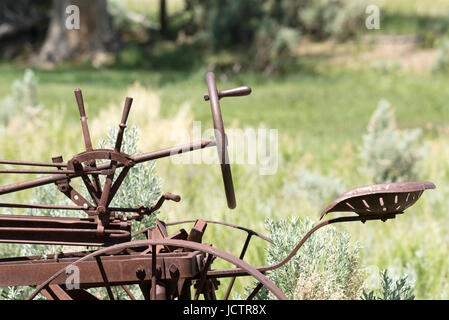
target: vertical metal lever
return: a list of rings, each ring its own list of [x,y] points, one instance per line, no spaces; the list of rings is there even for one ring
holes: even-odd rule
[[[79,110],[81,119],[80,117],[82,128],[82,130],[87,151],[91,151],[93,150],[87,122],[87,117],[85,111],[82,93],[80,89],[79,88],[74,91]]]
[[[127,119],[129,114],[133,99],[129,97],[126,97],[121,122],[119,126],[119,130],[117,136],[115,147],[115,151],[120,152],[121,147],[123,139],[124,131],[126,127]]]

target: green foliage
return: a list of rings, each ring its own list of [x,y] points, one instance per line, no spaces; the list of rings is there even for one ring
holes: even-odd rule
[[[253,0],[249,1],[229,0],[216,1],[198,0],[192,0],[192,6],[194,21],[200,30],[209,33],[208,37],[214,47],[224,47],[235,44],[252,42],[259,29],[264,28],[268,22],[278,24],[280,30],[284,28],[292,28],[299,32],[320,38],[335,37],[339,39],[345,39],[355,35],[361,29],[366,5],[365,1],[331,0],[301,0],[297,1],[287,0]]]
[[[314,204],[320,206],[336,198],[345,192],[346,188],[342,182],[337,178],[333,176],[326,176],[316,172],[305,169],[297,171],[294,181],[286,180],[283,188],[285,193],[297,197],[302,197],[307,199]]]
[[[375,183],[380,183],[417,180],[418,175],[418,166],[419,162],[423,157],[423,148],[420,143],[421,129],[410,129],[401,131],[397,129],[393,110],[388,102],[382,100],[372,115],[367,128],[367,132],[363,137],[363,147],[360,155],[364,161]]]
[[[434,63],[432,67],[432,71],[435,72],[446,72],[449,68],[449,39],[447,39],[441,42],[438,56]]]
[[[253,60],[252,64],[255,69],[259,70],[268,71],[273,70],[277,71],[289,66],[293,56],[292,54],[296,47],[299,39],[299,33],[296,29],[288,27],[284,27],[276,23],[270,19],[266,19],[262,26],[257,30],[254,42],[252,43]]]
[[[363,19],[365,15],[366,1],[333,0],[304,0],[299,2],[297,11],[298,19],[297,23],[300,27],[303,33],[310,34],[319,39],[333,37],[342,40],[355,36],[363,27]]]
[[[191,3],[193,22],[197,27],[200,33],[204,33],[214,48],[221,48],[240,43],[251,43],[264,15],[263,8],[265,0],[250,0],[246,1],[230,0],[213,1],[203,0],[192,0]]]
[[[318,39],[333,37],[339,40],[345,40],[357,34],[362,28],[362,18],[364,14],[364,2],[355,2],[343,0],[322,0],[318,1],[304,0],[297,1],[287,0],[252,0],[248,1],[230,0],[215,1],[199,0],[190,0],[192,23],[196,26],[195,37],[215,49],[221,49],[236,45],[250,46],[249,59],[249,64],[252,68],[266,72],[278,71],[288,67],[291,63],[290,59],[293,55],[294,50],[298,45],[299,35],[310,35]]]
[[[313,234],[305,243],[296,256],[281,268],[271,271],[267,276],[291,299],[353,299],[359,296],[363,281],[358,259],[359,251],[359,245],[350,245],[350,238],[349,234],[337,231],[334,227],[328,227]],[[266,248],[267,264],[273,264],[279,262],[289,254],[301,239],[313,226],[313,222],[308,218],[300,219],[295,217],[288,220],[283,220],[278,222],[268,219],[265,224],[275,245]],[[263,292],[258,296],[259,300],[267,292]]]
[[[373,290],[369,291],[364,289],[362,295],[362,299],[367,300],[412,300],[415,298],[413,286],[408,280],[408,276],[406,275],[402,276],[398,279],[395,280],[388,275],[388,271],[386,269],[381,272],[381,288],[377,290]]]
[[[22,114],[23,116],[27,116],[27,109],[36,108],[38,107],[36,87],[37,85],[37,79],[33,71],[26,68],[23,78],[24,79],[16,80],[15,79],[11,87],[11,93],[4,98],[0,105],[0,125],[7,125],[12,117],[17,114]]]

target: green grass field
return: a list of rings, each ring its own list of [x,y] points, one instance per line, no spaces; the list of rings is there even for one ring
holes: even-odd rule
[[[294,172],[303,169],[334,175],[349,188],[372,183],[370,178],[358,170],[361,164],[358,154],[369,118],[381,99],[387,99],[395,109],[399,129],[421,127],[428,147],[420,178],[435,182],[437,189],[425,193],[420,201],[404,215],[386,223],[376,222],[336,226],[352,234],[352,241],[362,244],[361,263],[365,266],[390,267],[399,272],[407,272],[415,280],[417,299],[449,299],[449,226],[447,219],[449,192],[449,74],[419,73],[377,69],[369,67],[350,68],[329,65],[326,61],[299,57],[302,66],[281,77],[266,77],[250,72],[242,72],[229,77],[228,81],[218,80],[220,89],[245,84],[254,88],[250,97],[223,100],[222,109],[226,128],[265,127],[279,130],[279,166],[276,175],[260,176],[255,165],[232,165],[238,205],[235,211],[227,210],[219,168],[215,165],[176,165],[167,160],[158,160],[157,169],[164,182],[162,190],[180,194],[183,199],[179,204],[168,203],[162,210],[161,217],[170,221],[197,218],[220,220],[245,226],[264,233],[263,223],[265,218],[281,219],[292,216],[309,216],[316,220],[327,203],[314,203],[285,193],[286,184],[295,180]],[[115,67],[98,70],[77,66],[63,66],[51,71],[34,70],[38,78],[38,99],[46,113],[41,113],[38,121],[13,123],[0,137],[0,158],[23,160],[48,161],[51,156],[63,155],[66,160],[83,149],[78,112],[73,94],[75,88],[82,88],[93,136],[97,138],[104,135],[106,126],[117,126],[125,96],[136,91],[135,101],[143,106],[131,111],[129,123],[141,127],[140,147],[144,150],[169,146],[169,129],[178,126],[187,130],[192,127],[191,119],[202,121],[203,130],[212,127],[209,104],[204,102],[206,64],[196,60],[191,67],[169,68],[167,62],[160,59],[161,65],[138,68]],[[237,255],[246,235],[209,225],[205,241]],[[3,63],[0,67],[0,100],[9,93],[12,81],[23,77],[24,67]],[[264,264],[264,243],[255,239],[246,259],[254,265]],[[415,14],[402,0],[402,6],[389,4],[392,13]],[[158,109],[155,116],[147,121],[137,111]],[[27,191],[18,194],[16,199],[27,202],[32,194]],[[188,116],[178,113],[184,104],[189,103]],[[11,178],[1,176],[0,185],[12,182]],[[168,54],[184,59],[180,53],[168,50]],[[135,90],[134,82],[140,83],[143,88]],[[243,285],[237,282],[235,288],[240,291]],[[443,8],[448,1],[440,1]],[[5,196],[5,202],[13,198]]]

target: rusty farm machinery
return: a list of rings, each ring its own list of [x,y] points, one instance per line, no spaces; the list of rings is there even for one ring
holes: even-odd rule
[[[144,162],[210,147],[217,147],[228,208],[235,209],[236,202],[219,99],[228,97],[249,95],[252,90],[246,86],[225,90],[217,90],[214,73],[210,72],[206,75],[208,91],[203,98],[210,103],[216,139],[200,141],[138,155],[131,155],[121,152],[123,137],[133,98],[126,98],[114,149],[93,149],[81,90],[74,90],[81,118],[82,131],[86,149],[65,163],[60,155],[48,163],[24,161],[0,160],[3,165],[38,167],[42,169],[0,169],[1,174],[39,174],[43,176],[33,179],[0,187],[0,195],[6,194],[54,183],[60,192],[70,199],[73,205],[0,203],[0,207],[42,209],[77,210],[85,213],[84,218],[13,215],[0,215],[0,243],[60,245],[95,247],[95,250],[67,252],[45,256],[26,256],[0,259],[0,286],[29,286],[34,290],[28,299],[33,299],[39,295],[51,300],[94,300],[99,298],[89,292],[89,288],[104,288],[110,299],[114,299],[113,287],[123,290],[131,300],[135,298],[129,286],[138,288],[146,300],[198,299],[202,297],[208,300],[216,300],[221,278],[231,278],[224,296],[218,298],[229,299],[236,277],[251,276],[257,280],[258,284],[247,298],[252,299],[264,285],[277,299],[287,299],[285,295],[264,273],[281,267],[295,255],[310,235],[326,225],[343,222],[393,219],[416,202],[425,190],[436,188],[432,182],[387,183],[356,188],[345,193],[330,204],[322,213],[321,218],[332,212],[348,212],[352,214],[333,218],[318,223],[307,233],[287,257],[277,264],[258,267],[251,266],[243,260],[252,237],[258,237],[270,243],[270,239],[250,229],[218,221],[196,220],[167,223],[157,220],[154,227],[143,229],[132,235],[131,229],[132,223],[158,210],[166,200],[180,201],[180,197],[169,193],[164,194],[157,203],[149,207],[122,208],[109,206],[131,168]],[[203,235],[208,224],[214,224],[247,232],[239,258],[202,241]],[[77,288],[67,288],[68,268],[77,266],[79,273]],[[80,178],[90,196],[83,195],[71,185],[71,180]],[[235,267],[227,269],[212,269],[213,263],[216,258],[225,260]],[[182,229],[171,234],[167,233],[167,227],[180,224],[193,225],[189,232]],[[135,240],[139,236],[146,235],[146,240]],[[102,184],[100,176],[105,176]]]

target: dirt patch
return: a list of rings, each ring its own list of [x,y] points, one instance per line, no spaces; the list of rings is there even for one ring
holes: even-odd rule
[[[379,68],[393,68],[405,71],[423,72],[431,70],[437,59],[439,54],[439,49],[420,48],[414,36],[405,36],[401,37],[395,36],[390,37],[382,36],[383,37],[365,39],[360,42],[351,41],[344,43],[339,43],[331,40],[317,43],[303,38],[296,53],[300,56],[314,57],[326,59],[332,64],[343,65],[347,67],[354,67],[369,66]]]

